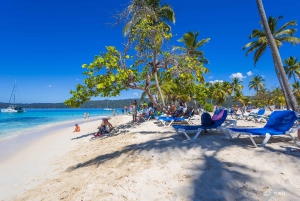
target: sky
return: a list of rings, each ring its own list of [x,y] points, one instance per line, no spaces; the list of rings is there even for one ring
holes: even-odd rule
[[[123,24],[112,26],[116,21],[114,17],[118,11],[122,11],[130,1],[126,0],[114,0],[110,1],[98,0],[63,0],[29,0],[25,1],[19,0],[1,0],[0,16],[0,102],[8,102],[16,79],[20,96],[18,101],[24,103],[53,103],[62,102],[71,97],[70,92],[78,83],[83,83],[82,64],[91,62],[94,56],[105,51],[105,46],[114,46],[123,51],[125,39],[122,35]],[[211,38],[211,40],[200,49],[204,51],[205,56],[211,63],[205,66],[210,69],[210,73],[205,75],[205,80],[210,82],[219,81],[231,81],[231,77],[239,77],[243,82],[245,95],[253,95],[254,91],[248,89],[248,83],[253,76],[260,75],[264,77],[268,88],[279,86],[274,70],[272,58],[268,49],[255,66],[253,62],[253,53],[246,57],[242,47],[250,41],[249,36],[253,29],[261,29],[260,20],[255,0],[167,0],[161,1],[171,5],[176,14],[176,22],[172,27],[173,37],[169,45],[180,45],[177,41],[186,31],[201,31],[197,39]],[[300,0],[263,0],[264,5],[267,16],[277,17],[281,15],[285,17],[279,21],[279,27],[288,21],[300,19]],[[292,56],[300,57],[300,45],[294,46],[285,43],[280,49],[282,59]],[[128,90],[123,92],[117,97],[110,97],[111,100],[115,99],[140,98],[141,91]],[[102,100],[107,98],[97,97],[92,100]],[[300,37],[299,30],[294,36]]]

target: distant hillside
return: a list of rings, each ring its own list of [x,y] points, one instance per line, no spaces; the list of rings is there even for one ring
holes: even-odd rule
[[[127,108],[130,104],[130,102],[132,102],[135,100],[137,100],[138,104],[141,102],[139,98],[135,98],[137,99],[130,99],[112,100],[108,100],[110,101],[104,100],[100,100],[87,102],[83,104],[80,108],[106,108],[107,106],[111,108],[123,108],[126,104]],[[32,103],[30,104],[19,104],[17,105],[26,108],[70,108],[62,103]],[[226,102],[222,105],[225,107],[230,107],[234,104],[231,97],[226,100]],[[9,104],[7,103],[1,103],[0,101],[0,108],[5,108],[9,106]],[[146,101],[148,104],[149,100],[147,99],[146,99],[142,101]],[[191,105],[191,103],[188,103],[188,105]]]
[[[127,99],[123,99],[121,100],[108,100],[110,101],[104,100],[100,100],[87,102],[83,104],[80,108],[106,108],[107,106],[111,108],[123,108],[126,104],[127,108],[130,104],[130,102],[132,102],[135,100],[137,100],[138,103],[140,103],[140,99]],[[70,108],[62,103],[32,103],[30,104],[19,104],[17,105],[26,108]],[[9,104],[7,103],[1,103],[0,101],[0,108],[5,108],[9,106]],[[145,99],[146,102],[148,102],[148,99]]]

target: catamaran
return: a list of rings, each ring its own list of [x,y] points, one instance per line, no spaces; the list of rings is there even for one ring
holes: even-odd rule
[[[114,110],[112,107],[111,109],[108,105],[108,101],[110,100],[107,100],[107,107],[103,109],[106,110]]]
[[[17,107],[17,105],[15,103],[15,94],[17,90],[16,79],[15,82],[12,92],[9,102],[10,106],[5,109],[1,109],[1,112],[6,113],[15,113],[26,112],[26,109],[25,109],[21,107]],[[11,102],[12,100],[13,98],[13,102]]]

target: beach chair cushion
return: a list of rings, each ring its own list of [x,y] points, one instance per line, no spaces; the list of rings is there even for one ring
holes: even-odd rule
[[[216,111],[212,118],[212,121],[215,121],[221,119],[223,115],[224,111],[225,110],[219,110],[216,114]]]

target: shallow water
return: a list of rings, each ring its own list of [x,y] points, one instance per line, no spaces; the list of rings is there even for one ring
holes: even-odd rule
[[[90,113],[90,119],[96,118],[100,118],[106,116],[112,116],[113,111],[108,111],[101,109],[89,109],[86,108],[82,109],[27,109],[27,112],[23,113],[0,113],[0,140],[6,138],[22,134],[23,133],[28,133],[38,130],[36,129],[41,129],[45,128],[50,125],[57,124],[57,125],[69,122],[75,122],[80,119],[87,121],[87,119],[84,119],[84,113]],[[116,115],[121,114],[121,109],[116,109],[115,112]]]

